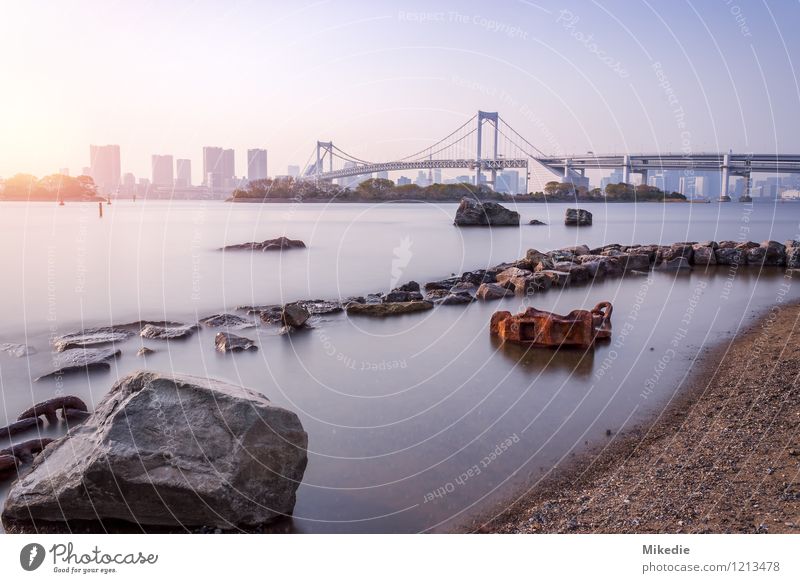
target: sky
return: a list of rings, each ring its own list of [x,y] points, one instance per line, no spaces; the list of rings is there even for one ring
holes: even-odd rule
[[[0,73],[0,177],[26,171],[39,176],[68,167],[74,175],[89,163],[89,144],[120,144],[123,171],[149,178],[152,153],[192,159],[194,182],[200,182],[202,146],[211,145],[236,149],[236,175],[246,174],[246,148],[268,148],[270,174],[284,174],[288,164],[305,164],[318,140],[331,140],[350,154],[372,161],[396,159],[430,145],[473,116],[477,110],[496,111],[517,131],[547,154],[638,151],[719,151],[800,153],[800,39],[795,30],[800,18],[800,3],[739,0],[512,1],[229,1],[0,1]]]

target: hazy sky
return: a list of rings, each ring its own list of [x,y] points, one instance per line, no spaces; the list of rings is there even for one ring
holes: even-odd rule
[[[740,0],[556,2],[308,1],[29,1],[1,0],[0,39],[0,177],[23,171],[41,175],[68,166],[75,175],[88,163],[88,144],[120,143],[123,170],[150,177],[150,154],[163,152],[192,159],[195,182],[200,180],[202,145],[236,148],[238,175],[244,174],[247,147],[267,147],[270,174],[285,173],[287,163],[305,163],[317,139],[331,139],[350,153],[371,160],[396,158],[419,149],[448,133],[480,109],[497,111],[533,143],[546,152],[648,150],[716,150],[800,152],[800,36],[800,4],[795,1],[764,2]]]

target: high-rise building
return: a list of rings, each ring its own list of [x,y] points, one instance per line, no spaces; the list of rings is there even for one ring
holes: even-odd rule
[[[217,147],[203,147],[203,184],[211,188],[228,188],[233,184],[235,172],[235,161],[234,150],[230,149],[224,149]]]
[[[100,146],[94,145],[90,145],[90,174],[98,188],[99,194],[110,194],[116,191],[120,184],[121,175],[120,154],[120,147],[117,145],[106,145]]]
[[[176,159],[176,178],[175,185],[180,188],[190,187],[192,185],[191,166],[191,160],[187,159]]]
[[[287,174],[291,177],[296,178],[298,178],[300,174],[300,167],[296,165],[289,165]]]
[[[247,177],[250,181],[268,178],[267,177],[267,150],[263,149],[248,149],[247,154],[247,164],[248,172]]]
[[[504,170],[497,174],[496,184],[494,188],[496,192],[508,194],[518,194],[519,190],[519,172],[512,170]]]
[[[152,155],[152,184],[155,186],[173,186],[174,182],[173,161],[173,155]]]
[[[379,179],[383,179],[387,180],[389,177],[388,171],[380,171],[376,173],[376,178]]]
[[[235,155],[233,149],[225,149],[222,153],[222,181],[225,188],[232,188],[237,186],[235,179]]]

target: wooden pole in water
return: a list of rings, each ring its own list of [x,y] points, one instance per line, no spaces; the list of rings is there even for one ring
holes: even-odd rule
[[[99,204],[99,218],[103,218],[103,204],[101,200],[98,204]]]

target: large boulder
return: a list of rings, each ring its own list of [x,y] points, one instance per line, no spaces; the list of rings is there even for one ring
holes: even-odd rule
[[[281,321],[283,325],[293,328],[298,328],[304,326],[310,317],[309,311],[299,303],[291,303],[284,306],[281,313]]]
[[[274,239],[270,239],[260,242],[250,242],[225,246],[222,251],[233,250],[275,251],[281,251],[285,249],[298,248],[305,248],[306,246],[304,242],[300,240],[294,240],[282,236]]]
[[[35,525],[41,521],[104,520],[123,520],[145,525],[176,526],[214,526],[222,529],[260,525],[293,512],[295,494],[306,467],[308,438],[296,414],[271,404],[265,396],[241,387],[211,379],[139,371],[118,381],[84,423],[47,446],[9,491],[3,512],[3,522],[18,521]]]
[[[747,254],[746,250],[734,247],[722,246],[727,242],[721,242],[719,248],[715,250],[715,257],[717,265],[733,265],[738,266],[747,264]]]
[[[714,265],[717,263],[715,250],[713,246],[700,244],[693,245],[693,257],[695,265]]]
[[[497,203],[491,202],[481,202],[475,199],[466,197],[461,200],[455,216],[454,224],[458,226],[519,226],[520,220],[520,216],[518,212],[510,210]]]
[[[565,212],[565,225],[570,226],[587,226],[592,225],[592,213],[584,209],[568,208]]]

